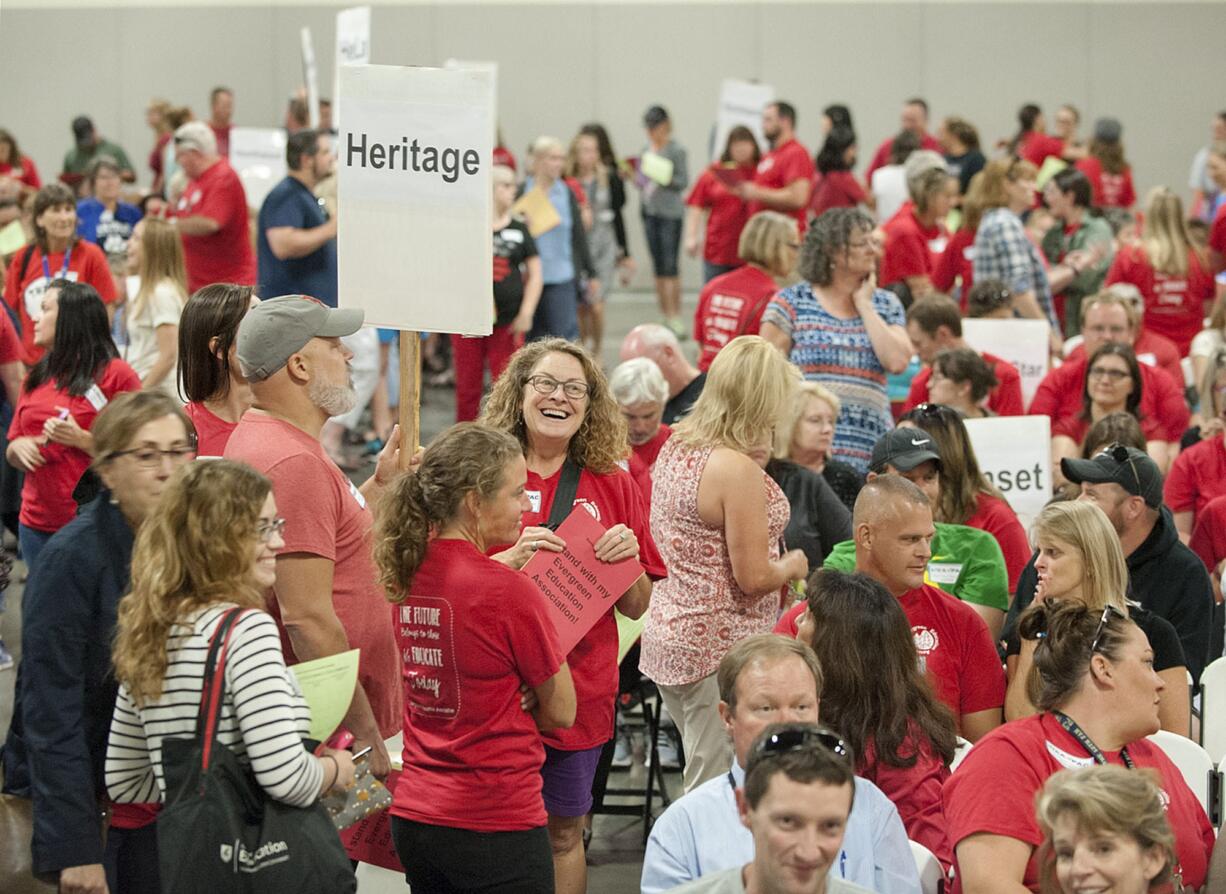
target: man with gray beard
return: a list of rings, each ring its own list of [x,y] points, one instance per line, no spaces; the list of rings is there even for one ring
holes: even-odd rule
[[[383,742],[400,730],[402,698],[391,618],[371,555],[372,508],[396,471],[398,432],[394,432],[378,460],[375,474],[359,489],[351,483],[324,451],[318,437],[328,418],[350,411],[356,400],[348,362],[354,357],[340,339],[359,330],[365,314],[360,310],[330,308],[307,296],[291,295],[265,300],[246,314],[237,334],[237,358],[252,390],[253,404],[240,421],[225,449],[225,458],[245,462],[270,479],[285,544],[277,556],[276,583],[267,607],[277,620],[288,664],[360,648],[359,683],[342,726],[354,734],[353,750],[371,746],[370,763],[376,775],[385,776],[391,764]],[[253,555],[258,535],[252,532]]]

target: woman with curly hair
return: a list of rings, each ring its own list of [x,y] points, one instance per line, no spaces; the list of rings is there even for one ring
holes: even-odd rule
[[[667,708],[679,727],[687,759],[683,779],[687,792],[728,770],[733,755],[717,709],[719,701],[718,664],[734,643],[747,636],[772,631],[788,581],[803,579],[809,570],[805,553],[797,548],[782,554],[781,542],[791,514],[787,496],[762,468],[772,451],[772,431],[791,407],[799,381],[796,369],[761,336],[739,336],[722,349],[711,365],[702,395],[661,450],[653,473],[652,532],[661,547],[670,576],[656,586],[642,639],[641,670],[657,684]]]
[[[546,524],[551,518],[555,496],[565,487],[574,505],[588,511],[607,531],[593,544],[598,559],[610,563],[636,557],[646,570],[617,600],[617,608],[629,618],[639,618],[646,610],[652,591],[652,580],[667,575],[652,538],[638,488],[619,464],[628,454],[626,424],[599,365],[585,349],[561,338],[534,341],[519,350],[491,389],[480,422],[516,437],[524,450],[527,468],[526,494],[529,504],[518,540],[491,557],[518,570],[538,549],[560,552],[565,544]],[[543,733],[546,757],[541,771],[558,894],[586,890],[586,868],[582,844],[584,818],[592,806],[592,786],[603,745],[612,736],[618,681],[618,628],[610,609],[566,656],[573,677],[577,700],[576,720],[571,728]],[[563,518],[572,511],[568,505],[560,513]]]
[[[540,773],[545,754],[538,731],[565,728],[574,721],[576,692],[545,603],[527,577],[487,557],[489,545],[518,537],[521,514],[529,508],[525,492],[527,469],[520,443],[509,434],[473,423],[461,423],[440,434],[425,452],[418,472],[399,477],[384,502],[376,531],[374,554],[389,600],[396,604],[396,635],[403,658],[404,702],[404,769],[395,788],[391,824],[393,840],[413,890],[552,891],[554,878]],[[444,668],[415,648],[424,641],[440,647]]]

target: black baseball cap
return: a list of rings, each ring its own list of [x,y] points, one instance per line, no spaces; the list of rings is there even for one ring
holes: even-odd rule
[[[1132,495],[1142,497],[1150,508],[1158,509],[1163,504],[1163,476],[1155,462],[1143,451],[1114,442],[1090,459],[1077,459],[1065,458],[1061,460],[1061,468],[1065,478],[1074,483],[1115,483]]]
[[[908,427],[894,429],[887,433],[874,445],[869,466],[869,470],[879,474],[886,472],[886,466],[891,466],[901,472],[909,472],[926,461],[935,461],[939,469],[941,462],[941,458],[931,437],[921,429]]]

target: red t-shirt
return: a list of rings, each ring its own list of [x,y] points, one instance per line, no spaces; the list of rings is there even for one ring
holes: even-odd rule
[[[1017,148],[1017,155],[1022,158],[1041,168],[1046,158],[1051,157],[1062,158],[1064,150],[1063,141],[1056,137],[1030,130],[1022,139]]]
[[[249,231],[249,220],[245,192],[238,176],[223,157],[204,171],[198,179],[189,182],[174,212],[177,217],[203,216],[221,224],[218,231],[208,236],[182,236],[188,280],[189,293],[211,283],[226,282],[242,285],[254,285],[256,281],[256,262]]]
[[[1010,594],[1015,592],[1020,574],[1029,562],[1032,552],[1026,533],[1013,510],[1006,501],[990,494],[979,492],[976,498],[977,508],[975,513],[964,522],[967,526],[977,528],[992,534],[1000,546],[1004,557]]]
[[[729,191],[712,170],[724,166],[717,162],[702,173],[695,183],[686,201],[687,206],[709,209],[704,238],[704,259],[710,263],[723,266],[735,266],[742,263],[738,251],[739,240],[743,229],[749,217],[748,206],[739,196]],[[754,175],[753,167],[745,166],[737,172],[744,180],[752,180]]]
[[[855,207],[868,201],[863,187],[851,171],[830,171],[820,177],[815,186],[810,208],[815,218],[821,216],[824,212],[833,208]]]
[[[1211,574],[1216,567],[1226,556],[1226,497],[1219,497],[1208,501],[1196,515],[1194,528],[1188,545],[1201,559]]]
[[[29,157],[22,155],[19,160],[19,167],[15,167],[10,163],[0,163],[0,176],[4,175],[12,177],[25,186],[36,190],[41,187],[41,180],[34,162]]]
[[[900,212],[884,225],[885,241],[880,276],[882,284],[893,284],[904,280],[908,277],[931,276],[935,268],[937,258],[947,247],[948,235],[942,223],[938,221],[932,227],[924,227],[918,219],[913,205],[904,212]]]
[[[977,230],[961,228],[950,236],[944,250],[937,259],[932,274],[933,285],[938,291],[949,293],[959,278],[961,282],[960,297],[961,309],[965,315],[967,307],[967,298],[973,285],[973,272],[974,242]]]
[[[1211,248],[1220,255],[1226,256],[1226,202],[1218,210],[1212,224],[1208,243]]]
[[[0,316],[0,364],[20,361],[22,357],[22,346],[15,328],[8,314],[3,312]]]
[[[977,742],[944,787],[943,798],[949,838],[955,849],[959,842],[975,834],[994,834],[1021,841],[1037,849],[1044,839],[1035,816],[1035,796],[1050,776],[1060,770],[1093,766],[1085,748],[1048,713],[1013,721],[993,730]],[[1160,748],[1145,738],[1126,746],[1129,756],[1138,768],[1152,768],[1158,771],[1184,883],[1195,891],[1204,884],[1209,858],[1215,842],[1214,831],[1198,799],[1185,782],[1181,773]],[[1038,863],[1033,854],[1021,882],[1032,891],[1039,891]],[[1119,750],[1103,754],[1110,764],[1124,765]],[[955,878],[953,893],[961,892],[960,884]]]
[[[797,140],[793,138],[771,150],[760,160],[753,181],[756,185],[771,189],[779,189],[799,180],[813,181],[817,171],[808,150]],[[792,212],[780,212],[791,215],[797,220],[802,234],[807,226],[807,204]],[[751,217],[757,212],[772,209],[760,202],[754,201],[749,203],[747,214]]]
[[[629,473],[638,487],[643,500],[644,507],[649,518],[652,492],[652,471],[661,448],[671,436],[672,430],[667,424],[661,423],[656,435],[649,441],[641,445],[631,445],[631,454],[628,461]]]
[[[328,456],[319,441],[290,424],[258,412],[247,412],[234,430],[224,450],[224,458],[247,463],[270,479],[279,515],[287,520],[283,536],[285,545],[279,554],[303,553],[333,561],[332,605],[352,648],[360,648],[359,680],[369,701],[381,735],[386,739],[400,730],[402,707],[399,660],[385,597],[371,553],[372,516],[364,497]],[[282,631],[282,641],[287,663],[298,662],[281,621],[280,612],[275,600],[269,600],[269,609]]]
[[[992,411],[1001,416],[1011,416],[1024,415],[1024,410],[1019,372],[1010,362],[982,351],[982,358],[993,367],[998,384],[989,394],[987,405]],[[905,413],[929,399],[928,385],[931,375],[931,367],[924,367],[913,379],[903,411]]]
[[[574,682],[577,700],[577,718],[571,728],[541,734],[546,744],[559,750],[578,751],[600,746],[612,736],[614,705],[619,685],[617,625],[610,609],[566,657]],[[634,532],[639,544],[639,561],[651,579],[661,579],[667,574],[650,533],[648,520],[638,488],[627,472],[618,469],[605,475],[584,470],[581,474],[573,505],[585,507],[604,528],[623,523]],[[529,470],[526,490],[532,509],[521,517],[524,527],[541,525],[548,520],[560,474],[560,470],[547,480]]]
[[[947,837],[942,805],[942,786],[950,775],[950,770],[933,752],[929,741],[918,733],[918,728],[913,724],[914,731],[900,750],[903,755],[918,754],[913,767],[897,767],[877,759],[874,741],[866,742],[864,756],[857,762],[856,775],[874,782],[896,807],[910,839],[924,845],[939,859],[947,871],[952,863],[952,848]]]
[[[1105,171],[1100,160],[1091,156],[1077,161],[1075,167],[1086,175],[1092,185],[1093,205],[1105,208],[1129,208],[1137,201],[1130,168],[1126,168],[1122,173],[1114,174]]]
[[[1226,448],[1221,437],[1215,436],[1199,442],[1181,452],[1174,461],[1164,482],[1164,502],[1172,512],[1192,511],[1197,516],[1212,499],[1226,494]]]
[[[1185,380],[1181,364],[1180,350],[1172,340],[1142,327],[1138,333],[1133,348],[1139,362],[1143,368],[1148,367],[1161,369],[1172,381],[1182,386]],[[1084,361],[1086,354],[1084,344],[1079,344],[1066,356],[1066,361]]]
[[[21,326],[22,360],[29,366],[34,365],[45,353],[44,349],[34,345],[34,322],[42,315],[41,304],[43,295],[50,281],[59,278],[86,283],[94,287],[104,302],[109,303],[116,299],[116,286],[105,255],[97,245],[78,240],[70,249],[66,263],[65,253],[56,252],[45,257],[39,248],[30,246],[17,252],[6,273],[4,296],[5,303],[16,312]],[[32,253],[20,282],[18,281],[26,251]]]
[[[209,126],[215,136],[218,155],[225,159],[229,158],[229,145],[232,125],[217,126],[209,122]]]
[[[911,625],[916,648],[922,665],[930,676],[937,697],[953,711],[956,721],[963,715],[1003,707],[1005,692],[1004,671],[985,622],[969,605],[935,587],[925,584],[900,596],[899,601]],[[776,624],[773,632],[794,637],[798,630],[798,619],[807,606],[802,602],[787,611]]]
[[[1123,246],[1116,254],[1105,280],[1105,286],[1121,282],[1135,285],[1143,294],[1145,305],[1143,321],[1145,330],[1162,336],[1174,342],[1181,358],[1188,355],[1192,338],[1201,331],[1208,303],[1214,299],[1215,289],[1214,279],[1195,251],[1189,250],[1187,276],[1174,276],[1154,271],[1142,246]]]
[[[416,822],[486,832],[527,830],[545,825],[547,817],[541,794],[544,751],[533,717],[520,707],[520,684],[536,688],[554,676],[563,663],[554,626],[544,600],[524,575],[488,558],[466,540],[432,540],[405,601],[390,608],[397,644],[403,663],[404,718],[403,770],[397,782],[391,814]]]
[[[62,416],[64,409],[81,429],[90,430],[97,415],[116,394],[140,390],[141,382],[134,370],[123,360],[116,358],[107,363],[95,380],[96,384],[81,396],[71,396],[51,380],[30,391],[22,391],[7,435],[10,442],[18,437],[42,437],[44,425],[48,419]],[[28,527],[45,532],[55,532],[75,518],[77,506],[71,494],[92,460],[87,452],[62,444],[48,441],[39,448],[46,464],[24,475],[19,521]]]
[[[197,455],[203,457],[223,457],[228,440],[239,423],[232,423],[222,419],[205,407],[203,403],[189,402],[183,410],[192,422],[196,430],[197,440]]]
[[[1139,366],[1142,380],[1142,398],[1138,409],[1146,436],[1177,443],[1188,426],[1190,411],[1184,398],[1182,386],[1174,381],[1162,370],[1141,362]],[[1060,366],[1048,373],[1041,382],[1027,412],[1030,415],[1049,415],[1053,420],[1053,430],[1057,420],[1079,416],[1081,412],[1087,361],[1083,351],[1081,357],[1071,356]]]
[[[890,137],[884,140],[876,150],[865,175],[866,182],[871,182],[873,173],[879,168],[889,164],[889,157],[894,137]],[[944,151],[940,143],[936,138],[925,132],[921,137],[921,149],[933,151],[943,154]]]
[[[701,292],[694,320],[694,338],[701,348],[697,364],[701,372],[707,371],[719,351],[732,339],[740,335],[758,335],[763,312],[770,300],[779,290],[779,286],[769,274],[755,266],[747,264],[737,269],[720,275],[707,283]]]

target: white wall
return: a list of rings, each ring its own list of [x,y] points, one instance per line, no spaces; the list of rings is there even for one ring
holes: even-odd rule
[[[641,141],[640,116],[655,101],[668,107],[694,162],[704,162],[719,82],[723,77],[760,78],[798,106],[800,138],[815,150],[820,108],[836,100],[852,106],[863,159],[896,128],[900,100],[915,93],[927,97],[935,117],[957,113],[976,123],[986,144],[1013,132],[1016,107],[1032,100],[1050,110],[1068,100],[1082,108],[1086,131],[1097,115],[1120,117],[1139,192],[1163,182],[1186,194],[1188,160],[1207,139],[1210,116],[1226,104],[1222,38],[1226,31],[1226,4],[1161,2],[1017,3],[663,3],[457,4],[375,5],[371,49],[376,63],[437,65],[449,57],[499,61],[500,120],[508,143],[518,156],[534,136],[547,132],[566,139],[587,119],[605,122],[620,153],[636,152]],[[336,5],[106,6],[61,7],[39,0],[9,0],[0,13],[0,125],[11,129],[46,174],[54,175],[71,140],[69,122],[76,113],[90,113],[103,134],[123,144],[147,181],[144,165],[152,140],[142,116],[148,98],[161,95],[207,116],[207,92],[216,83],[236,89],[236,123],[255,126],[280,123],[287,95],[301,82],[298,28],[312,27],[324,93],[330,92]],[[698,284],[695,265],[684,272],[688,286]],[[638,258],[647,258],[634,225]]]

